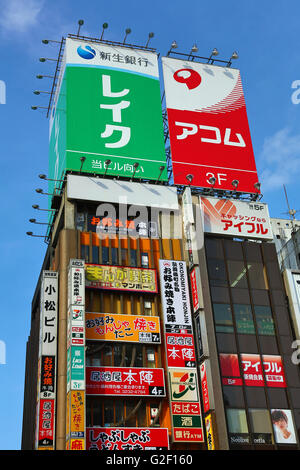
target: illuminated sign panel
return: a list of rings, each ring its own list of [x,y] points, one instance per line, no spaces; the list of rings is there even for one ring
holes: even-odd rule
[[[233,237],[262,239],[267,240],[273,240],[273,234],[269,214],[268,205],[264,203],[256,202],[237,201],[232,199],[222,199],[210,197],[201,197],[200,200],[203,217],[204,232]]]
[[[50,152],[49,177],[59,181],[66,170],[79,170],[83,173],[104,174],[119,176],[150,179],[167,181],[167,172],[164,142],[157,54],[151,52],[118,46],[85,42],[67,37],[66,42],[62,69],[50,117]],[[161,174],[160,166],[165,166]]]
[[[159,317],[140,315],[133,315],[102,313],[86,313],[86,321],[85,325],[86,333],[86,339],[91,340],[128,342],[154,344],[159,344],[161,340]]]
[[[239,70],[164,57],[162,58],[171,151],[174,181],[175,184],[186,185],[190,184],[201,187],[211,187],[210,178],[215,178],[214,189],[233,190],[232,181],[238,180],[237,191],[254,193],[258,190],[253,186],[258,180],[240,74]],[[192,183],[187,179],[187,175],[193,175]]]
[[[86,287],[89,288],[101,289],[118,290],[133,292],[148,292],[157,293],[158,286],[157,285],[156,272],[154,269],[142,268],[137,268],[117,266],[86,264]]]
[[[133,367],[129,368],[123,367],[102,367],[88,366],[86,369],[86,391],[87,395],[125,396],[141,396],[162,397],[166,395],[164,381],[164,369],[153,369],[137,368]]]

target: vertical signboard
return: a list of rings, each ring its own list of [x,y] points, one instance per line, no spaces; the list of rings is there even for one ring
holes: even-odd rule
[[[170,405],[172,422],[172,434],[174,442],[203,442],[204,438],[203,433],[200,399],[196,364],[194,340],[190,301],[185,261],[159,260],[160,281],[161,289],[161,298],[164,320],[166,359],[168,370],[168,378]]]
[[[55,444],[55,411],[56,389],[56,367],[57,345],[57,327],[58,305],[58,273],[53,271],[43,271],[41,283],[40,312],[40,327],[38,373],[38,386],[36,430],[36,449],[40,450],[45,449],[50,450],[54,450]]]
[[[258,191],[254,186],[258,181],[241,79],[239,70],[166,57],[162,58],[171,151],[174,181],[175,184],[203,187],[211,187],[210,178],[215,178],[214,187],[218,189],[229,190],[233,189],[232,181],[238,181],[237,191],[254,193]]]
[[[59,180],[66,170],[79,170],[83,173],[104,174],[116,176],[157,180],[168,181],[163,131],[158,62],[156,53],[137,49],[67,38],[65,44],[62,72],[51,112],[50,125],[50,139],[49,174],[52,179]],[[83,165],[81,157],[86,158]]]
[[[70,450],[85,450],[85,264],[83,260],[71,259],[69,263],[68,278],[68,324],[67,347],[67,405],[66,428],[66,447]]]

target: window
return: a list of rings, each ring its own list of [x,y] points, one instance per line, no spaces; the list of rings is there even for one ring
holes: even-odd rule
[[[250,334],[255,334],[255,330],[253,322],[251,307],[250,305],[236,304],[234,304],[233,307],[236,323],[237,332],[239,333]]]
[[[235,409],[227,408],[226,412],[227,422],[230,440],[230,443],[233,445],[237,444],[238,445],[247,444],[251,443],[249,438],[247,421],[246,417],[246,413],[244,409]]]
[[[250,285],[252,289],[268,289],[268,287],[266,275],[264,266],[260,263],[250,262],[247,263],[249,277]]]
[[[214,315],[216,332],[233,332],[233,326],[231,308],[229,304],[220,304],[215,303],[213,306]]]
[[[109,248],[105,246],[102,246],[102,263],[105,264],[109,264]]]
[[[111,250],[112,261],[112,265],[117,265],[119,264],[118,259],[118,249],[116,247],[112,247]]]
[[[273,444],[274,440],[273,439],[272,426],[269,411],[265,409],[248,409],[249,416],[250,426],[253,444]]]
[[[219,260],[211,259],[207,262],[208,267],[208,271],[210,280],[211,280],[211,284],[219,286],[227,286],[227,277],[226,273],[225,264],[223,260]]]
[[[142,252],[141,255],[141,266],[145,268],[149,268],[149,257],[147,252]]]
[[[258,330],[258,334],[263,335],[275,335],[275,331],[273,319],[272,314],[270,307],[266,306],[254,306],[254,309],[256,320]]]
[[[247,271],[245,266],[243,262],[239,261],[228,261],[229,282],[231,288],[248,288],[247,277]]]

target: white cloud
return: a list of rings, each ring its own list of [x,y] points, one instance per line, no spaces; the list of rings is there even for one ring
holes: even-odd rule
[[[260,179],[262,184],[262,192],[265,193],[268,191],[275,190],[285,184],[293,182],[300,177],[300,134],[292,134],[292,131],[287,127],[278,131],[272,136],[265,139],[262,152],[259,159],[260,165],[263,168]]]
[[[1,10],[0,25],[5,31],[10,32],[19,32],[24,33],[31,27],[37,24],[39,15],[43,7],[44,0],[13,0],[5,1],[1,0],[0,4]]]

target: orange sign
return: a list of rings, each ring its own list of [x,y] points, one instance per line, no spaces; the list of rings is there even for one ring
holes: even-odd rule
[[[159,317],[155,316],[139,315],[113,314],[107,313],[85,313],[86,339],[90,340],[113,341],[135,342],[142,343],[152,343],[159,344],[161,341]]]

